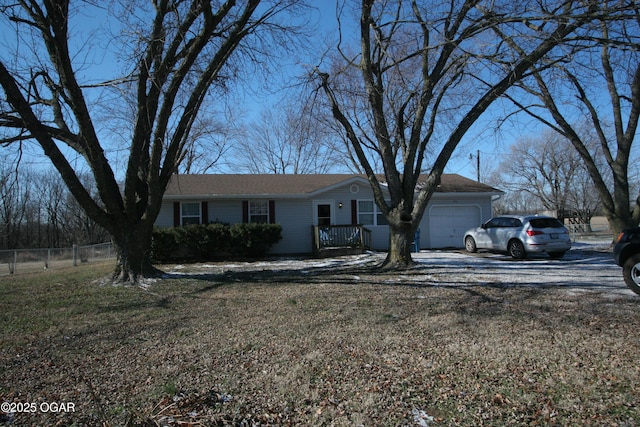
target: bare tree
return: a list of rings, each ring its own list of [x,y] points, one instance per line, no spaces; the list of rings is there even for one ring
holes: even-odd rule
[[[532,206],[539,205],[541,209],[555,212],[559,214],[566,211],[575,211],[583,223],[588,224],[591,217],[601,206],[599,199],[595,195],[595,189],[579,156],[568,140],[554,132],[550,131],[537,138],[524,138],[511,145],[509,154],[500,162],[497,172],[499,176],[497,185],[515,196],[515,202],[524,195],[529,202],[521,204],[520,208],[526,210],[519,213],[532,212]]]
[[[262,112],[258,121],[250,124],[246,132],[237,143],[234,158],[234,166],[252,173],[285,174],[299,174],[335,172],[338,157],[342,155],[332,143],[335,139],[335,135],[328,131],[316,117],[307,110],[301,98],[296,97],[289,101],[289,105],[275,107]]]
[[[184,158],[180,166],[180,173],[191,174],[189,173],[200,174],[210,172],[220,161],[229,149],[229,137],[228,133],[234,133],[230,126],[214,122],[213,118],[209,116],[204,118],[198,117],[189,138],[189,142],[185,145],[184,154]]]
[[[503,181],[503,177],[496,172],[491,174],[487,182],[491,185],[505,190],[507,192],[493,203],[493,215],[514,214],[537,212],[544,210],[544,208],[540,202],[536,199],[532,199],[529,194],[517,191],[510,191],[509,186],[510,182]]]
[[[4,249],[14,249],[20,247],[21,235],[24,228],[24,221],[27,216],[27,212],[31,199],[30,176],[24,173],[20,176],[15,160],[3,157],[0,167],[0,247]]]
[[[35,205],[33,209],[38,212],[37,221],[33,225],[38,231],[40,238],[28,247],[44,247],[53,248],[62,247],[68,243],[64,235],[64,231],[63,227],[66,208],[65,203],[68,193],[64,184],[59,180],[59,176],[53,169],[39,173],[37,173],[33,183],[33,191],[35,195]]]
[[[510,98],[519,108],[567,138],[579,154],[590,175],[614,236],[623,229],[640,223],[640,196],[630,180],[630,168],[637,164],[633,150],[633,143],[636,137],[640,115],[640,5],[632,0],[627,7],[628,11],[615,19],[603,12],[593,23],[594,31],[576,38],[571,43],[572,51],[567,60],[551,63],[545,68],[532,70],[533,77],[523,81],[520,86],[525,94],[512,94]],[[590,144],[591,138],[586,138],[579,128],[585,121],[594,130],[597,144]],[[522,42],[506,34],[500,34],[503,41],[518,51],[523,49]],[[606,0],[601,2],[603,7],[622,4],[621,2]],[[544,110],[535,102],[527,103],[531,96],[542,102]],[[607,132],[611,126],[614,132]]]
[[[411,242],[429,200],[439,184],[445,167],[459,143],[470,128],[492,104],[535,67],[544,67],[548,61],[565,57],[566,53],[561,48],[567,40],[587,30],[586,26],[605,13],[613,19],[618,11],[614,9],[603,11],[598,3],[567,0],[544,2],[481,1],[477,0],[444,1],[392,0],[382,1],[362,0],[358,28],[359,48],[352,54],[342,46],[338,46],[339,55],[328,70],[316,69],[315,73],[325,94],[334,117],[340,124],[371,184],[376,203],[389,222],[390,232],[389,253],[383,265],[389,267],[403,267],[411,264]],[[495,32],[523,41],[521,50],[500,41]],[[384,172],[384,181],[379,180],[376,172]],[[377,162],[381,165],[381,170],[374,169]]]
[[[11,25],[15,27],[16,39],[26,44],[33,34],[33,44],[22,48],[32,49],[34,56],[22,57],[16,52],[2,51],[0,65],[0,82],[6,97],[0,105],[0,125],[4,130],[1,143],[8,144],[36,141],[42,148],[75,198],[90,218],[109,232],[117,248],[118,260],[113,279],[136,283],[140,277],[157,274],[150,261],[151,234],[167,183],[184,157],[190,134],[199,112],[208,97],[222,93],[214,89],[230,85],[242,64],[233,64],[229,58],[240,52],[249,61],[278,46],[287,46],[286,38],[294,34],[278,16],[303,6],[300,1],[290,0],[203,1],[159,0],[148,4],[144,2],[114,3],[113,8],[121,16],[114,26],[122,25],[122,38],[117,40],[123,58],[131,60],[128,73],[102,84],[89,86],[82,82],[83,69],[90,64],[81,60],[94,53],[81,50],[85,40],[69,40],[79,31],[71,25],[85,7],[103,12],[111,10],[86,3],[71,4],[68,0],[25,0],[2,6],[0,10],[5,21],[3,32]],[[107,155],[107,141],[99,136],[99,130],[92,114],[103,100],[90,89],[121,83],[123,92],[131,87],[135,100],[135,118],[132,125],[123,129],[127,155],[123,183],[119,182]],[[76,156],[81,157],[90,170],[99,195],[97,200],[82,182],[73,164]],[[123,22],[121,17],[138,21]],[[118,102],[114,96],[106,102]]]

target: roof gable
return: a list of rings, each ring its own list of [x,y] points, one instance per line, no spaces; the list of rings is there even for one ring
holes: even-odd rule
[[[177,174],[172,176],[164,195],[169,198],[176,197],[246,197],[250,196],[273,197],[302,197],[325,191],[339,186],[357,182],[368,185],[367,175],[357,174]],[[497,189],[455,174],[444,174],[436,192],[441,193],[501,193]],[[378,178],[384,180],[383,175]]]

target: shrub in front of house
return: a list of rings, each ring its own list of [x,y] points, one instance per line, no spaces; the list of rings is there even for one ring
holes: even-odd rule
[[[231,256],[252,257],[259,257],[267,254],[272,245],[282,239],[281,233],[282,229],[279,224],[233,224],[213,223],[204,225],[189,225],[181,227],[167,228],[158,228],[154,230],[152,247],[153,253],[152,261],[161,263],[181,259],[189,259],[202,261]]]
[[[152,235],[152,243],[151,247],[152,251],[152,261],[161,263],[169,261],[177,251],[179,247],[178,242],[178,237],[177,228],[155,228]]]
[[[272,245],[276,243],[282,239],[282,227],[278,224],[241,223],[237,224],[233,224],[230,228],[231,240],[233,246],[232,253],[245,257],[259,257],[264,255],[268,252]]]
[[[186,249],[189,255],[198,260],[207,260],[221,255],[227,253],[229,249],[230,239],[229,225],[221,223],[213,223],[204,225],[189,225],[178,228],[178,232],[181,237],[178,242],[179,247]]]

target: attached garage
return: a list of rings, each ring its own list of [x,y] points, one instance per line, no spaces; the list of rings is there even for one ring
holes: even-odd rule
[[[481,224],[482,220],[482,211],[480,205],[437,205],[431,207],[429,212],[430,226],[429,235],[431,248],[462,247],[464,235],[465,231]]]

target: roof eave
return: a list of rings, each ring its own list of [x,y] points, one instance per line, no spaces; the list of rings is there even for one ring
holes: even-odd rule
[[[433,193],[433,196],[449,196],[453,195],[463,197],[472,197],[480,195],[487,196],[500,196],[506,193],[499,191],[485,191],[465,192],[449,191],[451,192],[441,191],[437,191]]]

